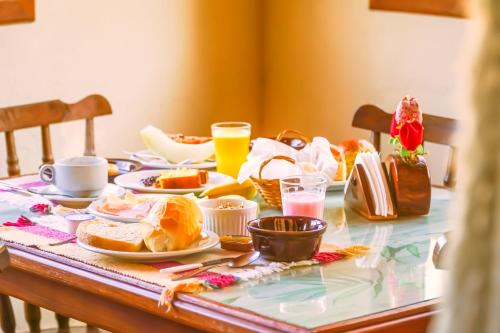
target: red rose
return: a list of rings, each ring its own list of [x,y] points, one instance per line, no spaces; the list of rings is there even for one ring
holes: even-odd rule
[[[403,124],[399,131],[399,136],[401,144],[406,150],[412,151],[416,149],[423,141],[423,128],[422,124],[417,121],[412,122]]]
[[[395,116],[396,116],[396,112],[394,112],[392,118],[390,128],[390,136],[394,138],[395,137],[398,135],[399,135],[399,129],[397,128],[398,124],[397,124]]]

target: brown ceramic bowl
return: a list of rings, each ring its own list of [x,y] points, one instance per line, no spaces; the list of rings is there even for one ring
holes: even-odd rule
[[[327,223],[322,220],[308,217],[296,216],[271,216],[250,221],[247,227],[251,235],[255,250],[260,252],[262,257],[268,260],[287,262],[305,260],[310,259],[318,252],[322,236],[326,229]]]

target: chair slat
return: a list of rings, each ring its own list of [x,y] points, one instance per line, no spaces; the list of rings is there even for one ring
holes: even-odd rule
[[[7,171],[9,176],[16,176],[20,174],[19,161],[17,154],[15,142],[14,134],[12,131],[8,131],[6,132],[5,133],[6,147],[7,155],[7,167],[8,165]]]
[[[103,96],[97,95],[91,95],[74,104],[67,104],[59,100],[55,100],[32,104],[2,108],[0,108],[0,132],[11,131],[19,129],[34,127],[69,121],[86,119],[104,115],[108,115],[112,113],[111,107],[109,103]]]
[[[93,118],[88,118],[90,119],[86,119],[85,136],[85,144],[84,155],[89,156],[96,156],[95,151],[94,130],[94,125]]]
[[[45,126],[41,126],[42,144],[42,160],[44,164],[50,164],[54,162],[52,150],[52,147],[50,133],[50,129],[48,125],[43,125]]]

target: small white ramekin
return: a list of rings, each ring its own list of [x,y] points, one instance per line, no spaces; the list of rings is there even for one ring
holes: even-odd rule
[[[255,201],[236,199],[211,199],[197,201],[200,207],[204,217],[204,230],[212,231],[220,236],[229,235],[243,235],[248,236],[247,223],[248,222],[257,218],[258,205]],[[243,208],[233,209],[216,209],[222,202],[228,202],[237,205],[243,202]]]

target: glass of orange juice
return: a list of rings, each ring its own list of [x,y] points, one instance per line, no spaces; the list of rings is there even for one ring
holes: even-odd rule
[[[249,150],[251,127],[250,123],[240,122],[221,122],[219,123],[212,124],[212,134],[215,146],[215,153],[217,165],[217,171],[236,178],[237,177],[241,166],[246,160]]]

